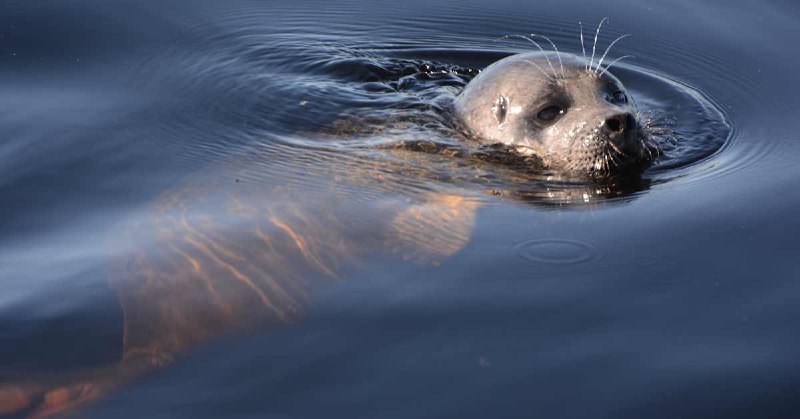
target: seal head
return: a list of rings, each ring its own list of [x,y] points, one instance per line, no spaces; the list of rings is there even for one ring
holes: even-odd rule
[[[537,157],[547,169],[566,174],[596,177],[606,177],[627,169],[644,169],[657,153],[638,119],[639,113],[635,103],[622,83],[604,68],[593,69],[587,59],[562,52],[560,60],[541,52],[532,52],[510,56],[492,64],[475,77],[455,99],[454,110],[465,132],[485,144],[501,145],[523,155]]]

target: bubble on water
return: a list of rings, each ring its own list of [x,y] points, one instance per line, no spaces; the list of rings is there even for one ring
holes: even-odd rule
[[[522,258],[532,262],[552,264],[560,264],[567,265],[585,263],[598,259],[600,255],[599,251],[593,246],[584,242],[566,239],[534,239],[517,243],[514,247],[516,254]]]

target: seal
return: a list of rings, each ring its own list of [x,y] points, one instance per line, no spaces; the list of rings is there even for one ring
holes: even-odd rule
[[[108,283],[116,293],[123,319],[119,361],[64,373],[30,374],[26,371],[0,381],[0,415],[26,415],[42,417],[76,410],[128,383],[174,363],[181,354],[222,336],[241,334],[300,319],[311,304],[310,291],[314,281],[339,280],[350,276],[369,259],[399,258],[419,265],[436,266],[462,250],[472,238],[481,201],[470,188],[456,186],[462,180],[479,178],[474,171],[453,171],[453,160],[447,152],[428,154],[392,147],[348,155],[319,149],[311,157],[307,148],[279,144],[240,154],[191,175],[155,199],[151,209],[135,215],[113,235],[132,245],[109,265]],[[538,156],[551,167],[599,172],[622,166],[621,158],[642,159],[644,147],[634,105],[621,83],[605,71],[593,70],[574,56],[559,62],[560,74],[544,54],[524,54],[500,60],[471,81],[454,104],[466,125],[485,143],[507,145],[522,154]],[[287,167],[303,176],[288,183]],[[502,183],[523,183],[530,178],[508,177]],[[601,193],[596,181],[587,193]],[[411,186],[399,198],[398,185]],[[586,191],[574,192],[586,203]],[[431,181],[439,178],[445,172],[448,182]],[[559,193],[547,189],[548,197]]]
[[[561,53],[554,57],[542,50],[509,56],[490,65],[474,78],[454,100],[454,112],[463,131],[483,144],[501,146],[522,155],[536,157],[546,169],[570,175],[597,177],[607,177],[628,169],[644,170],[658,154],[658,149],[649,138],[647,131],[639,122],[639,112],[633,99],[620,80],[608,71],[609,66],[601,67],[602,59],[597,63],[569,53]]]

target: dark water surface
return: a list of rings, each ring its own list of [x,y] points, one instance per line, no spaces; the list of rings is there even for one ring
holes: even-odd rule
[[[89,417],[631,417],[797,417],[800,411],[800,223],[796,214],[800,199],[800,90],[797,85],[800,6],[790,1],[461,1],[108,1],[4,0],[0,6],[0,397],[0,411],[21,416],[62,411]],[[598,36],[599,52],[622,33],[634,34],[616,45],[609,57],[634,56],[611,71],[626,84],[642,110],[669,125],[676,134],[660,139],[667,155],[641,176],[591,185],[485,159],[449,124],[448,103],[480,69],[509,54],[531,50],[532,45],[497,37],[534,32],[549,36],[563,51],[582,54],[577,22],[583,22],[587,42],[602,17],[611,17]]]

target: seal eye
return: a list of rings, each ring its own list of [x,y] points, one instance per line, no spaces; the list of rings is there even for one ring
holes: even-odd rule
[[[627,95],[622,91],[618,90],[611,94],[610,99],[611,101],[619,103],[627,103],[628,101]]]
[[[539,120],[547,122],[553,122],[565,113],[565,109],[557,105],[552,105],[544,108],[538,112],[537,117]]]

